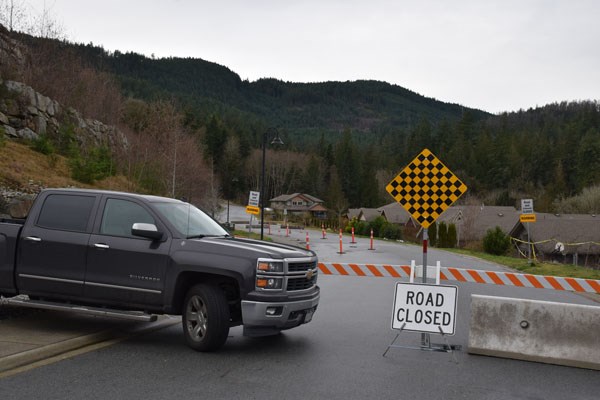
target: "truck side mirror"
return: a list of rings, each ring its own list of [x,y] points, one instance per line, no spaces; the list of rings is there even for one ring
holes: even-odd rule
[[[131,232],[133,235],[148,238],[154,240],[160,240],[164,234],[158,230],[156,225],[148,223],[134,223],[132,226]]]

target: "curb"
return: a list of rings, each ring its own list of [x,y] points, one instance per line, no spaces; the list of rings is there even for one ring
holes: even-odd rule
[[[116,329],[109,329],[99,332],[78,337],[47,345],[37,348],[10,355],[0,358],[0,373],[4,373],[37,362],[89,346],[96,344],[113,340],[123,340],[168,327],[175,324],[180,323],[180,318],[173,316],[166,316],[146,327],[142,327],[128,332]]]
[[[114,338],[114,334],[112,330],[109,330],[87,335],[43,346],[33,349],[3,357],[0,361],[0,373],[4,372],[55,356],[93,344],[109,340]]]

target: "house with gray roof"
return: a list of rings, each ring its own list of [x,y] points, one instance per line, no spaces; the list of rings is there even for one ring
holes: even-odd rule
[[[457,239],[460,245],[470,242],[482,241],[485,235],[489,229],[493,229],[498,226],[505,234],[509,234],[511,230],[519,220],[520,213],[515,207],[509,206],[487,206],[483,205],[469,205],[451,206],[438,218],[437,223],[444,222],[447,224],[454,224],[457,229]]]
[[[346,224],[354,219],[358,221],[368,222],[372,222],[378,217],[382,216],[381,212],[377,209],[373,208],[349,208],[347,212],[344,216]]]
[[[536,213],[536,222],[528,223],[517,222],[510,231],[510,236],[516,239],[515,244],[522,254],[527,254],[527,243],[522,242],[528,242],[527,225],[529,225],[529,242],[533,242],[533,249],[536,259],[543,261],[553,261],[595,268],[600,268],[600,216],[587,214],[562,214]]]
[[[398,202],[394,201],[377,209],[386,220],[391,223],[399,225],[406,226],[416,227],[416,223],[409,214]]]
[[[346,214],[345,213],[345,218],[349,221],[353,220],[351,219],[356,219],[358,220],[361,213],[362,208],[349,208]]]
[[[294,193],[292,194],[286,194],[270,199],[270,206],[276,211],[293,215],[303,215],[307,213],[311,215],[313,218],[326,219],[327,215],[327,208],[323,205],[324,201],[308,194],[298,193]]]

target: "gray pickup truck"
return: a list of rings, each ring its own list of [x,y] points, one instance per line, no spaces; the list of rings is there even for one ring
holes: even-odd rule
[[[298,247],[245,239],[234,238],[215,221],[193,205],[169,198],[108,191],[73,189],[45,189],[38,195],[26,219],[0,221],[0,293],[9,304],[59,310],[73,310],[116,317],[152,320],[159,314],[181,315],[184,335],[187,344],[198,351],[215,351],[226,342],[230,327],[242,325],[246,336],[267,336],[310,322],[319,302],[320,290],[317,285],[318,263],[315,253]]]

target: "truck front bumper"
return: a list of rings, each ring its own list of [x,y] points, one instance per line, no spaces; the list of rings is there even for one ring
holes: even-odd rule
[[[313,297],[301,301],[279,302],[270,302],[242,301],[242,316],[244,328],[244,334],[247,336],[262,336],[276,333],[282,330],[293,328],[304,323],[310,322],[319,302],[320,294],[316,293]]]

